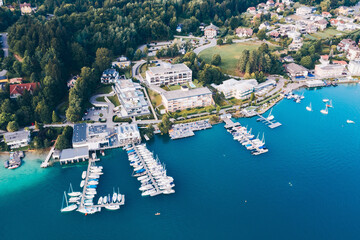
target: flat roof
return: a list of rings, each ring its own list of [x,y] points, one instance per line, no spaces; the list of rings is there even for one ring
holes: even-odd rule
[[[89,130],[89,135],[99,134],[102,133],[107,132],[107,128],[106,124],[103,124],[99,125],[89,125],[88,132]]]
[[[77,143],[86,141],[86,132],[87,124],[85,123],[81,123],[79,124],[75,124],[73,130],[73,136],[72,141],[73,143]]]
[[[63,149],[61,152],[60,157],[60,161],[65,160],[78,158],[83,157],[89,157],[89,151],[88,147],[78,147],[80,148],[75,148]]]
[[[173,71],[191,71],[184,63],[176,64],[168,64],[166,63],[161,66],[155,67],[149,67],[149,71],[153,73],[154,74],[162,74],[166,72]]]
[[[6,143],[17,141],[25,139],[27,139],[29,135],[29,131],[23,130],[25,131],[8,132],[4,134],[4,138]]]
[[[208,88],[205,87],[199,88],[183,91],[185,90],[182,90],[168,91],[161,94],[168,100],[173,100],[175,99],[186,98],[201,95],[203,95],[212,94],[212,93]]]

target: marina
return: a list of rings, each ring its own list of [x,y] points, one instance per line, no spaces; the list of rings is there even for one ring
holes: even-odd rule
[[[251,151],[252,156],[253,155],[259,155],[268,152],[268,150],[265,146],[265,141],[264,134],[261,140],[259,138],[259,134],[255,139],[255,137],[252,133],[251,134],[252,130],[251,128],[248,132],[247,127],[245,127],[241,126],[239,122],[236,126],[234,122],[233,127],[228,127],[228,126],[233,124],[230,123],[231,119],[227,118],[227,123],[224,127],[226,128],[228,132],[232,134],[233,138],[243,145],[247,150]]]
[[[76,209],[80,212],[86,215],[89,214],[93,214],[97,212],[100,212],[102,208],[110,210],[116,210],[120,209],[120,206],[125,204],[125,195],[120,194],[118,189],[117,193],[113,189],[113,193],[103,197],[99,197],[97,204],[94,204],[93,200],[97,194],[96,189],[99,183],[99,179],[103,172],[102,173],[103,166],[96,166],[95,162],[100,159],[96,159],[96,153],[92,153],[92,158],[89,158],[88,166],[86,171],[83,171],[82,176],[82,180],[79,186],[83,188],[82,192],[74,192],[70,183],[70,188],[67,194],[71,197],[68,201],[65,191],[64,193],[64,197],[66,201],[66,207],[62,207],[61,212],[67,212],[72,211]],[[63,203],[64,206],[64,200]]]
[[[261,115],[262,114],[257,113],[257,116],[260,117],[256,120],[262,122],[268,126],[269,128],[273,129],[278,127],[282,125],[280,122],[276,122],[270,112],[269,117],[266,118]],[[272,118],[270,117],[272,116]]]
[[[127,152],[130,164],[134,169],[132,176],[137,178],[141,183],[141,187],[138,189],[142,192],[141,196],[155,196],[161,194],[170,194],[175,193],[175,190],[171,189],[175,186],[173,177],[167,176],[166,169],[164,165],[160,163],[158,158],[155,159],[152,153],[147,149],[145,144],[144,144],[130,146],[125,148]]]
[[[195,135],[194,131],[197,131],[211,128],[212,126],[207,118],[206,120],[202,120],[194,122],[178,124],[173,125],[172,129],[169,132],[170,137],[174,140],[193,136]]]

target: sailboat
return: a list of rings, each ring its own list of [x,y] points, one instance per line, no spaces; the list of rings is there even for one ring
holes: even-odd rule
[[[114,204],[117,200],[117,194],[114,190],[113,188],[113,197],[112,198]]]
[[[327,103],[326,105],[327,107],[332,108],[333,107],[332,104],[332,100],[330,100],[328,105]]]
[[[272,108],[267,118],[268,121],[269,119],[269,121],[274,119],[274,116],[270,114],[272,113]]]
[[[306,107],[307,112],[308,111],[312,111],[312,107],[310,102],[310,105]]]
[[[320,111],[322,114],[328,114],[328,108],[326,104],[326,108]]]
[[[64,205],[64,199],[62,205],[61,212],[69,212],[75,210],[78,206],[75,204],[70,204],[69,206],[65,190],[64,192],[64,196],[66,203],[66,207],[62,206]]]
[[[120,204],[122,199],[120,192],[119,194],[119,189],[118,187],[117,199]]]
[[[74,192],[72,186],[71,182],[70,184],[69,191],[68,195],[72,197],[80,196],[81,194],[81,192]]]

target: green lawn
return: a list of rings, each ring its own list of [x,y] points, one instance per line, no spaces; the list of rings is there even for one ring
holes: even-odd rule
[[[325,29],[324,31],[320,32],[320,31],[316,33],[310,35],[310,36],[315,38],[318,39],[323,39],[330,38],[338,34],[342,34],[342,32],[335,30],[337,29],[330,28]]]
[[[177,90],[181,89],[181,86],[179,85],[170,85],[172,86],[168,86],[168,87],[170,91]]]
[[[210,63],[214,54],[219,54],[221,57],[221,63],[219,67],[226,73],[232,75],[237,75],[237,63],[240,56],[243,50],[254,50],[258,48],[261,44],[261,42],[254,42],[250,42],[238,43],[212,47],[205,50],[200,53],[200,57],[205,60],[206,63]]]
[[[155,107],[157,107],[161,105],[162,103],[162,97],[157,93],[149,89],[147,89],[148,91],[148,95],[149,93],[150,100]]]
[[[112,96],[107,97],[115,106],[115,107],[120,105],[119,99],[118,99],[117,95]]]
[[[97,96],[96,101],[101,102],[106,102],[104,97],[98,97]]]
[[[112,90],[112,85],[109,84],[109,85],[102,84],[99,88],[96,89],[95,94],[106,94],[111,92]]]

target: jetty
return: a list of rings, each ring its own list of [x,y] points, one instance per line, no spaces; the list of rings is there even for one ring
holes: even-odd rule
[[[40,166],[43,168],[45,168],[49,166],[50,165],[49,163],[52,156],[54,152],[55,148],[55,143],[54,145],[50,150],[46,158],[41,164]]]
[[[195,134],[194,132],[196,131],[208,129],[213,127],[212,126],[207,118],[206,120],[202,120],[194,122],[178,124],[173,125],[172,129],[170,129],[169,134],[172,140],[184,138],[194,136]]]
[[[276,122],[275,120],[270,120],[262,116],[261,114],[257,113],[256,114],[259,118],[256,120],[262,122],[268,126],[269,128],[273,129],[282,125],[280,122]]]
[[[226,129],[236,127],[236,126],[240,126],[240,123],[238,122],[234,122],[229,118],[224,118],[223,121],[225,122],[225,126],[224,126]]]
[[[134,146],[134,149],[142,164],[142,166],[144,166],[145,171],[146,169],[147,174],[153,183],[157,183],[156,182],[153,176],[150,172],[148,167],[144,160],[143,156],[141,155],[137,146]],[[156,193],[150,195],[150,196],[154,196],[158,195],[162,193],[162,190],[160,190],[157,184],[155,184],[153,185],[156,191]]]

